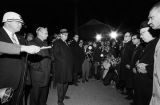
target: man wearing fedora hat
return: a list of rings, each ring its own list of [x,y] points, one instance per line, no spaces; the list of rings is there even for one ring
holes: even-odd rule
[[[60,28],[60,33],[68,33],[68,30],[66,28],[62,28],[61,30]]]
[[[68,88],[68,83],[71,82],[72,82],[72,76],[73,62],[73,58],[71,50],[66,41],[68,37],[68,34],[67,29],[61,29],[60,32],[60,39],[58,39],[54,42],[53,49],[53,55],[55,59],[55,81],[57,85],[58,104],[59,105],[64,105],[63,100],[67,98],[68,98],[70,97],[66,97],[66,93]]]

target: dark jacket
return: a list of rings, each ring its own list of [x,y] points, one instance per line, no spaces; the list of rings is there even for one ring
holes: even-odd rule
[[[148,43],[145,47],[143,51],[141,59],[140,58],[139,63],[144,63],[149,65],[146,67],[148,77],[151,79],[153,79],[153,73],[154,59],[155,48],[158,41],[158,38],[157,38],[153,40]]]
[[[122,67],[123,67],[128,64],[130,65],[131,59],[134,49],[135,46],[133,45],[131,41],[127,43],[126,42],[122,50],[121,55],[121,63]]]
[[[131,64],[130,63],[131,67],[131,70],[136,67],[136,62],[141,58],[144,47],[145,46],[140,45],[142,44],[138,45],[137,48],[136,46],[132,55]]]
[[[13,87],[11,88],[16,89],[18,87],[20,80],[21,77],[24,72],[25,63],[23,59],[21,58],[23,58],[22,54],[18,55],[10,54],[3,54],[1,55],[0,56],[0,88]],[[2,41],[10,43],[14,44],[13,43],[9,37],[6,32],[2,27],[0,30],[0,41]],[[20,44],[22,43],[23,44],[20,38],[17,36],[20,43]]]
[[[50,57],[48,49],[43,49],[45,50],[42,50],[36,54],[30,55],[29,54],[30,67],[31,83],[34,86],[42,87],[50,85],[49,84],[50,75],[51,65],[51,57]],[[43,46],[47,46],[47,44],[39,39],[40,38],[36,38],[30,42],[29,43],[30,45],[34,45],[42,47]]]
[[[126,67],[126,65],[130,65],[131,63],[131,58],[134,50],[134,46],[131,41],[127,43],[126,42],[123,48],[120,50],[122,50],[121,55],[120,72],[120,79],[123,80],[127,80],[129,78],[128,75],[128,71],[129,71]]]
[[[70,82],[72,81],[72,77],[73,65],[73,59],[72,52],[69,46],[67,46],[65,42],[64,42],[60,39],[59,39],[55,41],[53,45],[53,55],[55,59],[54,58],[55,66],[55,81],[59,83],[63,83]]]
[[[83,57],[82,59],[81,55],[82,57],[81,53],[81,49],[82,50],[79,45],[79,43],[74,40],[73,40],[71,44],[70,45],[72,52],[74,63],[73,61],[74,65],[74,70],[73,68],[74,73],[81,73],[82,61]]]

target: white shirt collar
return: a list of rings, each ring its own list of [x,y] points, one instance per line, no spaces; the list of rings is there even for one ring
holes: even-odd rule
[[[7,29],[8,28],[3,27],[5,31],[6,31],[9,36],[12,36],[14,34],[12,32]]]
[[[14,43],[15,43],[12,38],[13,36],[11,35],[14,35],[14,37],[16,40],[16,44],[20,44],[19,43],[17,36],[10,31],[6,28],[3,26],[3,28],[6,32],[12,41]]]

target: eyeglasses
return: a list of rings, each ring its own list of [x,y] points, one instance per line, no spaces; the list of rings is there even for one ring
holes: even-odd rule
[[[138,39],[136,38],[132,38],[132,40]]]
[[[127,37],[132,37],[130,36],[124,36]]]
[[[62,35],[67,36],[68,36],[68,33],[62,33]]]

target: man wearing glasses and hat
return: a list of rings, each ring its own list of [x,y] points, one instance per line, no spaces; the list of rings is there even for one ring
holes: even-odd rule
[[[25,60],[23,59],[26,57],[21,54],[22,53],[18,54],[12,54],[2,53],[0,56],[0,68],[1,66],[0,73],[0,89],[7,88],[11,88],[14,90],[14,94],[12,100],[9,102],[5,104],[9,105],[19,105],[21,94],[22,88],[24,81],[24,76],[25,64]],[[15,33],[20,31],[22,27],[23,21],[21,17],[18,13],[12,12],[6,12],[3,17],[3,19],[2,21],[4,24],[2,28],[0,28],[0,41],[9,43],[14,44],[16,45],[14,46],[22,46],[24,41],[25,40],[20,39]],[[23,48],[22,49],[23,51]],[[40,51],[40,48],[39,49]]]
[[[68,99],[70,97],[66,96],[66,94],[68,87],[68,83],[71,82],[72,82],[72,74],[73,62],[73,58],[71,50],[66,41],[68,37],[68,34],[67,29],[61,29],[60,32],[60,39],[58,39],[54,42],[53,49],[53,55],[55,59],[55,81],[57,85],[58,102],[58,105],[64,105],[63,101],[64,99]]]

